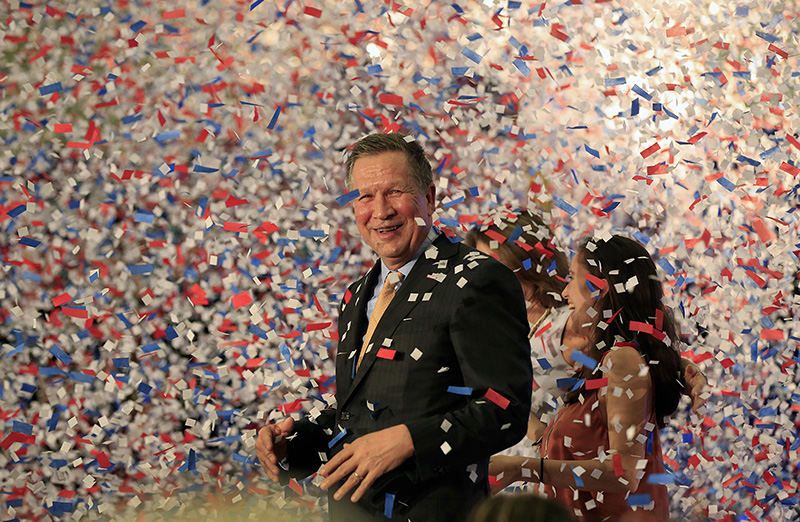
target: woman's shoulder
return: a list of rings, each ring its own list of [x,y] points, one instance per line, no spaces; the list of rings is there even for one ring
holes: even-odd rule
[[[641,354],[634,346],[624,345],[614,347],[604,354],[603,360],[604,372],[607,376],[610,374],[623,377],[629,375],[633,378],[637,377],[646,377],[648,373],[648,366]]]

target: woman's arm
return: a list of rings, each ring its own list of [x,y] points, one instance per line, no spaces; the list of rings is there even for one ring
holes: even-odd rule
[[[519,480],[540,481],[556,487],[615,492],[635,491],[643,475],[646,462],[644,451],[647,436],[642,432],[652,416],[652,386],[648,368],[638,352],[633,347],[622,347],[611,352],[606,358],[604,377],[608,379],[605,397],[600,399],[606,403],[606,420],[608,424],[609,448],[597,458],[571,461],[518,457],[494,456],[490,465],[490,475],[498,476],[502,472],[501,483],[510,484]],[[646,426],[652,430],[657,427]]]

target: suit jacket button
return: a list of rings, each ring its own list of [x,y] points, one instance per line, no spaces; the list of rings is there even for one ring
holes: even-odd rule
[[[346,411],[342,411],[340,415],[341,420],[346,421],[350,420],[351,414],[350,412],[345,410]]]

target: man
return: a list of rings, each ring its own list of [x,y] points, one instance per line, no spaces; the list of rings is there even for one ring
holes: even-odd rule
[[[525,306],[519,283],[511,271],[493,259],[463,245],[453,243],[431,228],[436,193],[430,166],[419,144],[398,134],[373,134],[362,139],[351,148],[346,166],[348,190],[359,190],[353,209],[360,236],[381,259],[366,275],[350,286],[340,306],[339,343],[336,361],[336,407],[296,423],[290,418],[261,429],[256,446],[259,458],[271,479],[279,480],[279,464],[285,457],[289,475],[302,478],[318,470],[325,478],[320,487],[329,491],[331,521],[392,520],[420,521],[464,520],[475,503],[488,493],[488,460],[491,455],[519,441],[525,433],[530,404],[531,367]]]

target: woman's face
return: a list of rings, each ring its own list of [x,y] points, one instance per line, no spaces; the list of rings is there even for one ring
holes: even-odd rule
[[[592,292],[587,284],[587,276],[589,273],[585,263],[580,255],[573,256],[570,266],[569,273],[570,280],[561,294],[566,300],[574,318],[579,326],[588,323],[593,323],[596,310],[592,307],[598,298],[592,296]],[[599,290],[595,289],[595,296],[599,295]],[[590,308],[595,311],[589,313]]]

